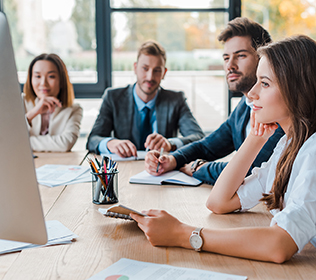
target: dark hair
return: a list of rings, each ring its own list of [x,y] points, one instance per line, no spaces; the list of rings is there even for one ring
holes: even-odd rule
[[[272,41],[271,37],[267,30],[266,30],[259,24],[247,18],[243,17],[237,17],[229,22],[226,28],[222,31],[218,37],[218,40],[225,42],[230,39],[236,36],[247,37],[251,38],[253,48],[256,50],[261,46],[263,46]]]
[[[165,64],[166,62],[166,54],[165,50],[162,46],[162,45],[157,42],[153,40],[148,40],[141,45],[138,51],[137,60],[138,60],[141,54],[149,55],[160,56],[163,58]]]
[[[316,130],[316,41],[304,35],[297,35],[269,45],[261,48],[258,51],[259,55],[266,57],[276,77],[277,83],[290,115],[292,125],[287,134],[288,145],[280,158],[276,168],[275,178],[270,194],[264,194],[263,200],[269,209],[283,209],[283,203],[294,161],[300,149],[304,143]]]
[[[58,99],[62,102],[63,107],[68,107],[73,104],[74,96],[74,92],[72,84],[70,82],[66,66],[62,60],[58,55],[54,54],[49,54],[43,53],[32,60],[28,69],[28,73],[26,82],[24,86],[23,90],[25,94],[25,100],[34,102],[35,98],[36,100],[36,95],[33,88],[32,83],[32,76],[33,68],[34,64],[38,61],[43,60],[49,61],[56,65],[59,74],[60,80],[60,91],[58,95]]]

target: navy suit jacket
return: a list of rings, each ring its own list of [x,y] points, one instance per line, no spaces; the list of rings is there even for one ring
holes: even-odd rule
[[[107,89],[102,97],[103,101],[97,118],[87,141],[87,148],[90,152],[99,153],[98,148],[99,143],[105,138],[113,136],[118,139],[127,139],[133,142],[139,150],[137,143],[138,141],[132,139],[133,118],[134,108],[133,85],[130,85],[124,88]],[[178,138],[185,144],[204,138],[204,133],[193,116],[188,106],[183,92],[179,92],[168,90],[161,88],[157,97],[155,105],[158,133],[167,138],[177,137],[179,130],[182,136]]]
[[[244,96],[230,116],[217,130],[204,138],[192,144],[182,147],[173,153],[171,154],[176,158],[177,164],[177,169],[190,162],[199,158],[207,160],[209,162],[203,165],[198,171],[194,172],[193,176],[205,182],[213,185],[226,165],[227,165],[227,162],[213,162],[224,157],[239,149],[245,139],[245,130],[250,117],[250,109],[245,102],[246,98]],[[279,140],[284,134],[284,132],[280,126],[269,139],[259,153],[253,163],[248,173],[248,176],[254,167],[260,167],[262,162],[266,162],[270,157],[274,148]]]

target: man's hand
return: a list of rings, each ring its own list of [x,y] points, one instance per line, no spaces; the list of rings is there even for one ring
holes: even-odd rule
[[[179,169],[180,171],[190,176],[193,176],[193,174],[191,170],[191,167],[194,162],[195,161],[193,161],[189,163],[184,165],[184,166]]]
[[[192,165],[196,162],[194,161],[193,161],[189,163],[184,165],[184,166],[179,169],[182,172],[190,176],[193,176],[192,169]],[[196,168],[195,172],[196,171],[198,170],[202,167],[205,162],[201,164]]]
[[[171,147],[172,149],[170,142],[164,137],[160,134],[156,133],[151,133],[153,134],[148,135],[144,146],[150,150],[161,150],[162,147],[166,153],[167,152],[171,151]]]
[[[169,155],[164,155],[160,157],[160,153],[158,151],[154,150],[149,152],[148,152],[145,158],[145,169],[149,174],[157,176],[162,174],[168,171],[175,169],[177,164],[175,159],[173,156]],[[158,172],[156,172],[157,170],[158,162],[160,162]]]
[[[110,152],[117,154],[121,157],[130,157],[132,156],[137,157],[137,150],[135,146],[131,141],[127,140],[112,139],[114,140],[110,140],[107,144],[107,147]]]

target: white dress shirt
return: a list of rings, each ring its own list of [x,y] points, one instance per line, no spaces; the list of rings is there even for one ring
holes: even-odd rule
[[[299,253],[308,242],[316,236],[316,144],[316,133],[314,133],[303,145],[299,151],[293,165],[287,189],[284,198],[284,207],[282,211],[275,209],[270,211],[274,217],[271,221],[270,226],[277,225],[285,230],[292,238],[298,247]],[[268,162],[262,164],[261,168],[254,168],[251,175],[246,178],[238,190],[237,193],[240,199],[242,210],[250,209],[256,205],[262,197],[262,193],[269,193],[272,187],[275,176],[275,172],[278,161],[287,143],[286,135],[281,138]]]

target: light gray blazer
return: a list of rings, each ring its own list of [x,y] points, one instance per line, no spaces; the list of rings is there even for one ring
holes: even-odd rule
[[[113,136],[118,139],[127,139],[133,142],[137,148],[137,144],[132,138],[132,132],[134,108],[133,85],[130,85],[124,88],[107,89],[102,97],[103,101],[97,118],[87,141],[87,148],[90,152],[99,153],[97,148],[99,144],[104,138]],[[168,90],[161,88],[155,104],[158,133],[167,138],[177,137],[178,129],[182,136],[178,138],[185,144],[198,140],[205,136],[190,110],[183,92],[179,92]]]

